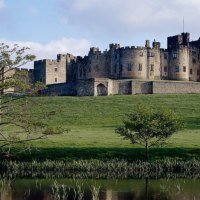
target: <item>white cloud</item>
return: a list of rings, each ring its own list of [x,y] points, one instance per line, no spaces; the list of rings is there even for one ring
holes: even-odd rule
[[[84,31],[90,31],[90,34],[96,37],[119,38],[128,38],[145,33],[153,35],[162,34],[173,34],[182,32],[182,19],[185,15],[185,26],[187,31],[197,34],[199,30],[197,22],[200,17],[200,1],[198,0],[124,0],[103,0],[99,1],[95,0],[70,0],[66,1],[60,0],[61,4],[60,9],[64,11],[59,13],[65,18],[69,26],[76,26],[77,29]]]
[[[5,5],[5,4],[4,0],[0,0],[0,9],[4,7]]]
[[[4,43],[9,45],[12,46],[13,44],[17,44],[22,47],[29,47],[30,49],[31,50],[27,52],[36,55],[36,60],[45,59],[56,59],[57,54],[64,53],[62,54],[70,53],[76,55],[76,56],[79,55],[83,56],[87,54],[89,50],[90,46],[90,43],[85,39],[64,38],[63,38],[60,40],[56,40],[48,42],[50,43],[44,44],[43,44],[35,42],[31,42],[27,41],[28,42],[16,41],[11,41],[4,39],[0,39],[0,42],[4,42]],[[31,63],[25,67],[32,68],[33,68],[33,63]]]

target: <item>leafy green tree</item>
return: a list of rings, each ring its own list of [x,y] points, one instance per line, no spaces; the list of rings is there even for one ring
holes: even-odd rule
[[[32,83],[27,70],[19,70],[19,68],[29,62],[35,60],[35,55],[27,54],[28,48],[24,47],[20,48],[17,44],[12,47],[1,42],[0,47],[0,150],[8,155],[13,146],[20,145],[20,147],[25,146],[30,149],[32,140],[33,141],[46,138],[47,135],[58,134],[65,132],[63,129],[49,126],[48,122],[51,116],[55,114],[55,110],[44,110],[39,106],[37,101],[33,98],[29,98],[32,96],[36,96],[38,91],[38,90],[46,88],[43,84],[39,83]],[[35,110],[33,109],[36,104],[39,109]]]
[[[149,150],[151,147],[160,145],[164,144],[169,137],[176,132],[182,127],[182,123],[180,119],[177,117],[175,113],[169,110],[154,110],[148,107],[144,107],[140,106],[134,113],[130,114],[128,114],[126,119],[123,121],[124,125],[123,126],[116,129],[115,131],[126,139],[130,140],[132,144],[139,144],[145,147],[146,153],[145,152],[146,159],[149,159]]]

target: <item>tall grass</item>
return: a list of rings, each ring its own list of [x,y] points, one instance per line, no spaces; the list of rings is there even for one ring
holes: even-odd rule
[[[148,177],[153,178],[173,176],[190,177],[200,177],[200,161],[196,160],[183,161],[175,160],[168,160],[154,161],[148,162],[139,160],[134,162],[128,162],[124,160],[109,160],[111,161],[92,160],[88,161],[84,160],[68,162],[60,161],[51,161],[47,160],[43,162],[36,161],[28,162],[4,161],[0,164],[0,171],[1,177],[6,177],[10,178],[17,177],[28,177],[61,178],[65,177],[76,178],[127,178],[131,177],[140,178]]]

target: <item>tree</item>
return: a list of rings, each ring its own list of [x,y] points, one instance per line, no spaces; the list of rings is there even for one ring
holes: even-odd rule
[[[34,102],[34,98],[29,97],[37,94],[38,89],[43,89],[45,86],[40,83],[32,83],[27,70],[19,70],[19,68],[29,62],[34,60],[36,56],[29,54],[25,53],[30,49],[26,47],[19,47],[17,44],[12,47],[1,42],[0,47],[0,150],[4,151],[8,155],[10,152],[11,148],[17,144],[23,145],[27,145],[28,148],[30,148],[30,142],[41,139],[46,138],[47,135],[54,134],[59,134],[65,131],[63,129],[54,127],[50,127],[48,123],[49,117],[55,114],[55,110],[45,110],[41,109],[35,110],[31,108],[39,102]]]
[[[115,131],[126,139],[130,140],[132,144],[139,144],[144,146],[145,148],[145,154],[147,161],[149,158],[149,150],[151,147],[164,144],[169,137],[176,132],[182,127],[182,123],[180,119],[175,115],[175,113],[169,110],[154,110],[149,107],[145,107],[139,106],[139,107],[134,113],[130,114],[128,114],[126,119],[124,121],[124,126],[117,128]]]

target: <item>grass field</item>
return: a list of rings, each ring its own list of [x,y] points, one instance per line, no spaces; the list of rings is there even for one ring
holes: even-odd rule
[[[121,158],[130,159],[130,160],[143,157],[143,150],[140,146],[131,144],[114,133],[115,128],[121,125],[126,113],[130,113],[134,111],[139,104],[151,106],[156,109],[168,108],[177,113],[185,123],[183,130],[173,136],[165,147],[158,149],[153,149],[151,153],[154,158],[173,157],[189,158],[193,157],[200,158],[200,102],[200,94],[180,94],[178,95],[146,95],[124,96],[94,97],[33,97],[39,103],[30,109],[36,112],[42,108],[38,105],[42,105],[44,110],[57,110],[56,114],[51,119],[49,123],[53,126],[60,126],[64,128],[70,128],[71,132],[70,133],[57,136],[50,136],[48,140],[35,142],[34,144],[38,149],[40,151],[34,151],[31,157],[34,158],[54,158],[58,159],[63,158],[69,159],[80,158],[86,159],[89,158]],[[30,155],[21,155],[24,159]]]

